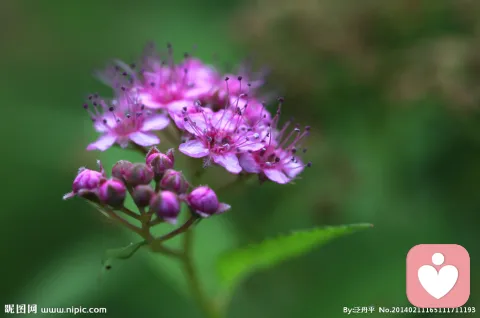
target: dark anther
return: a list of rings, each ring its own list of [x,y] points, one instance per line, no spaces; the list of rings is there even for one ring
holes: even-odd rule
[[[238,76],[238,81],[241,81],[242,80],[242,76]]]
[[[279,97],[278,100],[279,103],[283,103],[284,102],[284,98],[283,97]]]
[[[135,68],[137,66],[133,63],[131,64],[130,65],[131,68]]]
[[[83,107],[84,109],[88,109],[88,105],[86,102],[84,105],[83,103]]]
[[[94,97],[91,95],[89,95],[88,98],[90,100]]]
[[[107,120],[105,119],[103,119],[103,123],[106,124],[107,124]]]
[[[94,98],[98,98],[99,97],[98,93],[94,93],[93,97],[94,95]]]
[[[303,153],[306,153],[307,152],[307,148],[304,148],[303,151]]]
[[[280,158],[278,157],[277,158],[276,156],[275,161],[277,164],[280,160]]]
[[[294,154],[298,151],[296,150],[298,149],[294,148],[291,150],[292,154]]]
[[[110,108],[109,106],[109,111],[112,112],[113,112],[115,108],[112,106]]]
[[[92,106],[96,106],[99,105],[95,102],[91,103],[94,105]]]
[[[225,77],[225,81],[228,81],[229,79],[229,77]]]
[[[122,91],[125,91],[126,89],[123,85],[121,88]]]
[[[184,120],[186,123],[188,120],[188,118],[185,117]]]
[[[185,106],[181,109],[185,112],[187,111],[187,107]]]
[[[107,270],[109,270],[113,267],[111,265],[107,265],[105,268]]]
[[[122,74],[123,76],[127,76],[127,72],[123,72]]]
[[[309,161],[307,164],[307,167],[311,167],[312,165],[311,161],[310,163]]]
[[[153,87],[156,85],[154,84],[156,83],[152,82],[149,84]]]
[[[142,112],[145,108],[145,105],[142,104],[140,108],[141,108]]]
[[[306,131],[310,131],[310,126],[306,126],[305,129]]]
[[[247,86],[250,87],[251,87],[251,83],[247,83]]]

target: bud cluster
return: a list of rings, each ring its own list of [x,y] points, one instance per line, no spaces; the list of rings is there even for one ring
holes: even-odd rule
[[[80,169],[73,183],[71,192],[65,195],[63,199],[79,196],[108,208],[118,209],[122,208],[128,192],[139,209],[139,217],[142,212],[151,216],[156,215],[157,220],[175,224],[180,213],[182,202],[187,205],[192,213],[203,218],[226,211],[231,207],[227,204],[220,203],[215,192],[207,186],[200,186],[190,190],[190,184],[181,171],[174,170],[174,152],[171,148],[165,153],[160,152],[156,147],[152,147],[147,154],[144,163],[133,163],[123,160],[116,163],[111,170],[111,178],[108,178],[102,165],[98,160],[99,171],[84,168]]]

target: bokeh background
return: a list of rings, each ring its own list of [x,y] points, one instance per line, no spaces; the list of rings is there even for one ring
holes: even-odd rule
[[[142,251],[126,262],[116,263],[108,275],[99,276],[104,250],[123,246],[137,239],[105,219],[81,200],[62,201],[79,166],[94,167],[97,158],[108,168],[119,159],[142,160],[136,154],[113,150],[102,153],[84,151],[87,144],[96,137],[81,106],[88,92],[109,92],[91,73],[111,58],[134,59],[149,39],[161,46],[170,41],[179,55],[197,45],[196,55],[223,68],[251,54],[259,65],[267,63],[272,70],[268,84],[286,98],[284,112],[313,127],[307,158],[315,164],[294,185],[254,184],[221,194],[221,199],[234,207],[231,212],[203,223],[197,228],[196,257],[209,292],[215,290],[214,256],[225,250],[280,233],[322,225],[366,222],[375,224],[373,229],[340,239],[302,257],[250,277],[235,293],[228,317],[342,317],[342,306],[409,306],[405,293],[405,257],[410,247],[422,243],[457,243],[470,252],[472,270],[470,306],[480,307],[480,277],[478,273],[480,202],[480,2],[463,0],[426,1],[418,0],[334,0],[193,1],[21,1],[5,0],[0,2],[0,81],[2,146],[0,236],[2,277],[0,295],[3,304],[35,304],[48,307],[106,307],[110,317],[201,317],[188,295],[176,264]],[[209,175],[213,186],[219,186],[228,176],[214,169]]]

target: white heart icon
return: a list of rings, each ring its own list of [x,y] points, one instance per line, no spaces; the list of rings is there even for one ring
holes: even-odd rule
[[[458,271],[456,267],[452,265],[448,265],[443,267],[438,271],[432,266],[428,265],[421,266],[418,271],[418,277],[421,284],[426,291],[432,296],[437,299],[444,297],[454,286],[457,281],[458,277]]]

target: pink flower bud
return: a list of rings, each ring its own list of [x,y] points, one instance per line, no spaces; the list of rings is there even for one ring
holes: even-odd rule
[[[99,188],[98,193],[100,200],[104,203],[114,207],[118,207],[122,205],[125,199],[126,195],[126,188],[123,182],[117,179],[113,178],[112,179],[106,180],[102,182]]]
[[[113,166],[112,171],[112,176],[121,180],[124,178],[126,171],[127,171],[131,168],[133,164],[131,162],[124,160],[120,160]]]
[[[126,182],[133,186],[139,185],[142,184],[149,184],[152,180],[154,176],[154,174],[152,170],[144,164],[140,163],[135,163],[128,169],[125,172],[124,179],[125,177]]]
[[[219,203],[216,193],[212,189],[207,186],[200,186],[193,190],[187,197],[187,201],[191,208],[197,213],[203,217],[207,217],[216,214],[224,212],[231,207],[227,204],[223,203]]]
[[[175,193],[168,191],[162,191],[155,195],[154,195],[150,203],[150,207],[151,211],[155,212],[158,217],[170,223],[174,224],[177,222],[177,218],[180,212],[180,204],[178,199]]]
[[[146,162],[147,166],[151,167],[155,174],[155,176],[160,177],[164,174],[166,170],[174,168],[174,149],[169,149],[166,154],[160,153],[156,147],[152,147],[146,157]]]
[[[160,183],[161,188],[167,190],[174,192],[178,194],[185,194],[189,187],[189,183],[186,180],[182,172],[177,171],[170,169],[164,173],[164,175],[161,180]]]
[[[148,185],[139,185],[134,188],[133,195],[133,199],[137,206],[141,207],[145,207],[148,206],[154,193],[154,190]]]
[[[65,200],[75,196],[76,194],[81,195],[87,193],[94,192],[99,186],[101,181],[106,178],[105,172],[102,165],[100,161],[96,161],[99,167],[99,171],[90,170],[83,167],[79,169],[76,177],[73,182],[72,189],[73,191],[64,195],[63,199]]]

